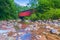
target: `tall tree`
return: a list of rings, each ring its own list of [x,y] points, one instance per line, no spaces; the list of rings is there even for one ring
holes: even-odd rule
[[[36,0],[30,0],[29,4],[31,9],[36,8],[38,3],[38,1]]]
[[[9,19],[16,19],[17,17],[16,8],[14,2],[14,0],[0,0],[0,20]]]

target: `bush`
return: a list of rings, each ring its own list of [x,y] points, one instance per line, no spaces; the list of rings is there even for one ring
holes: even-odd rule
[[[47,12],[43,14],[46,15],[45,18],[46,16],[45,20],[46,18],[51,19],[59,19],[60,17],[60,11],[59,13],[60,9],[52,9]]]
[[[32,20],[37,20],[38,17],[37,17],[36,13],[32,13],[34,14],[30,14],[32,15],[28,17],[25,17],[25,19]]]
[[[54,19],[59,19],[60,17],[60,9],[51,9],[46,12],[42,14],[40,13],[33,13],[31,16],[27,17],[26,18],[26,19],[35,20],[40,20],[38,19],[43,20]]]

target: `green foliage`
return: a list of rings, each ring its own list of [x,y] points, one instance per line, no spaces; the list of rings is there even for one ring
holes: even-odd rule
[[[27,17],[25,17],[26,19],[31,20],[37,20],[37,16],[34,12],[31,16]]]
[[[38,12],[43,13],[50,9],[51,5],[49,1],[47,0],[38,0],[38,4],[37,9]]]
[[[60,0],[38,0],[38,3],[36,7],[36,11],[38,11],[32,16],[26,18],[29,19],[30,18],[32,20],[36,20],[41,19],[42,20],[55,19],[59,19],[60,17],[60,11],[59,13],[60,9]],[[31,5],[31,7],[32,7],[32,6]],[[34,15],[35,15],[35,16],[34,17]]]
[[[39,13],[34,13],[29,17],[25,17],[28,19],[35,20],[39,20],[39,19],[43,20],[54,19],[59,19],[60,17],[60,9],[51,9],[49,10],[43,14],[42,14],[38,12]]]
[[[45,14],[45,19],[59,19],[60,17],[60,11],[59,13],[60,9],[50,9],[49,11],[43,14],[44,16]]]
[[[60,8],[60,0],[52,0],[54,8]]]
[[[29,4],[31,5],[30,9],[33,9],[37,7],[38,1],[36,0],[30,0]]]
[[[49,10],[51,9],[49,8],[55,8],[53,9],[58,8],[60,8],[60,0],[38,0],[38,2],[37,11],[43,13]]]
[[[17,17],[16,8],[13,1],[15,0],[0,0],[0,20],[4,20],[11,19],[16,19]]]

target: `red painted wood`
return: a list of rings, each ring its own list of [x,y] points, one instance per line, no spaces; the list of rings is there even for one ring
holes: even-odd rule
[[[27,11],[19,13],[19,16],[30,16],[31,14],[31,12],[30,11]]]

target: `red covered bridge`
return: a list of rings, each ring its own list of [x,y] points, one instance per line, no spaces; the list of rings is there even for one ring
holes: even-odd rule
[[[36,12],[32,9],[24,11],[23,11],[18,14],[19,18],[23,20],[24,20],[25,15],[26,16],[30,16],[33,12]]]
[[[19,13],[19,17],[30,16],[32,12],[32,10],[25,10],[27,11],[23,11]]]
[[[36,11],[34,9],[30,9],[30,10],[23,11],[18,14],[19,16],[20,17],[29,16],[34,12]]]

